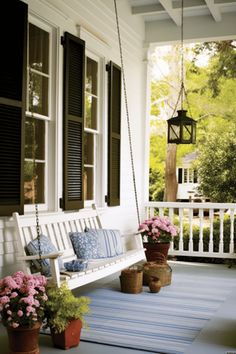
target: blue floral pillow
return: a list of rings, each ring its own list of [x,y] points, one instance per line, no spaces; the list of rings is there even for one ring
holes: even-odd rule
[[[40,239],[41,251],[42,255],[51,253],[56,252],[58,251],[49,238],[43,235],[40,235]],[[30,255],[38,255],[39,251],[39,247],[38,240],[36,237],[34,240],[30,241],[26,247],[26,252]],[[42,269],[42,274],[46,276],[50,276],[51,274],[50,267],[50,263],[49,259],[44,259],[41,261]],[[41,270],[40,264],[40,260],[34,260],[32,261],[37,270]],[[60,256],[58,260],[59,262],[59,266],[61,270],[64,269],[63,262]]]
[[[97,236],[88,232],[70,232],[69,234],[75,253],[79,259],[95,259],[104,258],[104,254],[101,249],[100,245],[99,245]]]

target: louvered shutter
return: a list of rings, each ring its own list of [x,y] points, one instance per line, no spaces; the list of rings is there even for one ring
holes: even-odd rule
[[[0,26],[1,30],[1,45],[0,68],[0,216],[8,216],[17,211],[22,214],[24,209],[24,196],[23,192],[24,174],[24,129],[25,119],[26,67],[27,16],[28,8],[26,4],[20,1],[3,1],[1,4]]]
[[[83,176],[84,154],[84,88],[85,66],[85,42],[74,36],[66,32],[63,40],[64,50],[64,124],[63,128],[64,142],[64,147],[63,196],[61,207],[65,210],[73,210],[83,208]]]
[[[111,61],[107,67],[108,73],[108,93],[109,97],[108,102],[108,191],[107,202],[109,206],[115,206],[120,205],[120,142],[121,134],[120,136],[121,128],[121,68],[112,62]]]

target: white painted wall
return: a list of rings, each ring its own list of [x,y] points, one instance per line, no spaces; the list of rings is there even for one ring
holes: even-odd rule
[[[24,0],[29,6],[29,14],[44,20],[49,23],[54,25],[57,36],[57,49],[58,53],[57,72],[57,102],[55,116],[56,144],[56,162],[52,161],[56,169],[55,173],[56,183],[50,187],[55,188],[55,200],[50,201],[51,206],[58,205],[58,201],[62,194],[62,70],[63,50],[60,44],[60,36],[66,31],[79,36],[86,41],[87,48],[104,57],[104,64],[110,60],[120,65],[119,51],[115,18],[114,5],[112,0]],[[144,165],[145,121],[146,65],[144,61],[145,54],[143,49],[144,33],[144,25],[141,19],[131,16],[130,6],[126,0],[117,0],[123,50],[131,126],[138,194],[141,207],[144,199]],[[123,102],[122,106],[121,157],[121,207],[102,208],[102,218],[104,227],[118,228],[122,231],[136,230],[138,226],[134,198],[130,161],[128,139],[126,116]],[[15,256],[17,249],[16,236],[8,218],[0,218],[0,278],[21,268],[21,263],[16,263]],[[104,175],[106,179],[106,169]]]

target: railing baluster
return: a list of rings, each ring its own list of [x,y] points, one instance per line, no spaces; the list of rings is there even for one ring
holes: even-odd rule
[[[189,252],[192,253],[193,251],[193,209],[189,209]]]
[[[159,208],[159,216],[162,217],[164,216],[164,208]]]
[[[200,226],[199,233],[199,252],[202,253],[203,253],[203,223],[204,225],[203,219],[204,213],[203,209],[199,209],[199,228]]]
[[[230,239],[229,252],[232,253],[234,252],[234,219],[235,209],[230,209]]]
[[[173,222],[174,216],[174,208],[169,208],[169,213],[168,213],[170,221]],[[170,244],[170,250],[173,251],[174,247],[174,245],[173,240]]]
[[[180,226],[179,224],[180,230],[179,237],[180,235],[179,244],[179,250],[182,251],[183,251],[183,208],[180,208],[179,211],[179,220]]]
[[[219,253],[222,254],[223,254],[224,250],[224,238],[223,240],[224,232],[224,210],[222,209],[220,209],[220,234],[219,249]]]
[[[214,209],[210,209],[209,212],[210,229],[209,242],[209,250],[207,251],[212,252],[213,252],[213,230],[214,214]]]

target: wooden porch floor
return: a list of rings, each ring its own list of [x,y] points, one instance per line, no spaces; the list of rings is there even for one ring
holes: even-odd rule
[[[225,302],[220,307],[213,317],[206,325],[194,341],[188,348],[185,354],[236,354],[236,266],[229,268],[225,265],[214,265],[194,263],[178,262],[169,262],[174,272],[185,274],[186,273],[194,278],[196,271],[206,275],[215,275],[219,283],[219,288],[221,285],[221,281],[224,277],[231,278],[235,286]],[[70,349],[70,354],[125,354],[133,354],[148,353],[144,351],[127,349],[117,347],[91,343],[81,341],[79,347]],[[47,335],[40,335],[40,354],[53,354],[60,353],[61,350],[52,347],[51,338]],[[8,354],[7,337],[5,329],[6,328],[0,327],[0,354]],[[98,287],[111,281],[115,276],[104,279],[84,287],[77,291],[78,295],[95,287]]]

